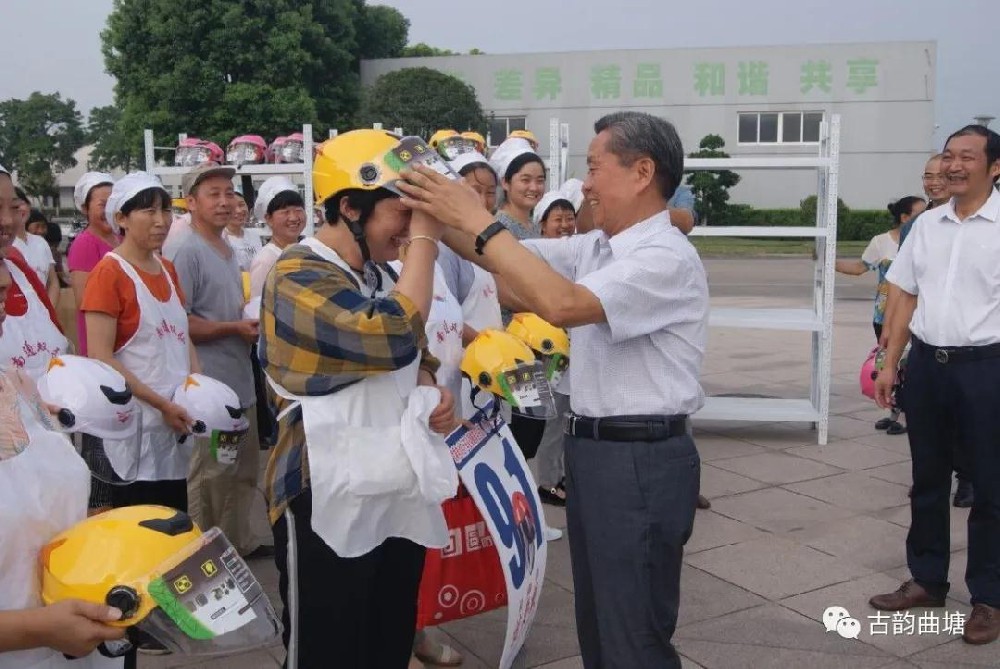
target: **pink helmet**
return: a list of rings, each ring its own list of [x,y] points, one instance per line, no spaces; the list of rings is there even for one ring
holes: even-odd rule
[[[303,162],[304,141],[303,133],[297,132],[284,137],[284,142],[279,150],[275,150],[275,162],[282,163],[299,163]]]
[[[871,351],[865,360],[861,368],[859,380],[862,394],[871,399],[875,399],[875,380],[878,374],[878,361],[880,349],[875,346]]]
[[[175,166],[194,167],[207,162],[223,163],[225,155],[221,148],[213,142],[189,137],[180,142],[175,152]]]
[[[227,163],[236,165],[251,164],[258,164],[264,162],[264,158],[267,147],[265,140],[260,135],[243,135],[233,139],[229,144],[227,149],[226,158]]]
[[[280,136],[275,138],[267,148],[265,154],[265,162],[270,163],[274,163],[281,162],[279,157],[282,148],[287,140],[286,136]]]

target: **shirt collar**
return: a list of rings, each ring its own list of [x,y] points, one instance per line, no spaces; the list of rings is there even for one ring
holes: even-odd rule
[[[987,220],[995,223],[1000,221],[1000,192],[993,188],[991,195],[981,208],[974,214],[967,219],[969,220],[978,218]],[[942,220],[947,219],[953,222],[960,223],[961,221],[955,210],[954,197],[944,205],[940,207]]]
[[[653,233],[669,228],[669,216],[665,209],[650,217],[633,225],[610,238],[606,238],[615,257],[623,257],[628,255]]]

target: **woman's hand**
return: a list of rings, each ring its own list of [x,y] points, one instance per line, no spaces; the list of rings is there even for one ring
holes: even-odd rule
[[[454,397],[450,390],[441,386],[434,386],[441,392],[441,400],[429,417],[429,427],[435,432],[439,434],[445,435],[449,434],[457,428],[462,423],[458,419],[455,413],[455,404]]]
[[[194,421],[184,408],[173,402],[167,401],[161,406],[160,411],[165,424],[175,432],[181,435],[186,435],[190,433]]]
[[[463,180],[455,181],[429,168],[418,165],[414,168],[401,171],[402,180],[396,182],[397,187],[406,195],[400,200],[402,204],[416,211],[424,212],[449,227],[477,235],[494,221],[492,215],[484,209],[479,195]]]
[[[38,647],[48,647],[73,657],[83,657],[94,651],[102,642],[124,638],[126,628],[109,627],[106,623],[121,620],[122,612],[116,608],[80,600],[63,600],[52,605],[24,612],[31,620],[31,625]]]

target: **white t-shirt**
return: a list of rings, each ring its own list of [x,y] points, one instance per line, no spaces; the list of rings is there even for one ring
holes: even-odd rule
[[[272,242],[270,242],[261,249],[254,257],[249,269],[250,279],[250,300],[262,296],[263,286],[269,273],[284,250]]]
[[[27,263],[36,273],[43,285],[47,285],[48,275],[55,262],[50,247],[43,237],[28,233],[26,242],[15,236],[13,245],[24,257]]]
[[[241,271],[247,272],[250,270],[253,259],[262,248],[259,236],[244,233],[242,237],[238,237],[231,235],[228,231],[224,231],[223,235],[234,251]]]

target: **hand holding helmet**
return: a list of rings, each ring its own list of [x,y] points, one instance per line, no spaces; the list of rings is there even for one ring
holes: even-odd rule
[[[478,392],[485,391],[510,404],[514,412],[531,418],[548,419],[556,415],[554,397],[542,362],[537,359],[531,348],[510,334],[496,330],[483,330],[469,345],[466,349],[461,366],[462,373],[469,379],[473,389],[473,403]]]
[[[60,429],[67,432],[82,432],[106,439],[124,439],[135,435],[138,429],[139,408],[123,376],[109,365],[94,359],[71,355],[64,355],[51,358],[47,372],[38,380],[38,391],[42,399],[53,408]]]
[[[175,390],[172,401],[186,412],[193,420],[192,432],[196,435],[203,436],[216,431],[223,432],[239,432],[248,430],[249,424],[235,392],[228,385],[202,374],[190,374],[182,385]]]

